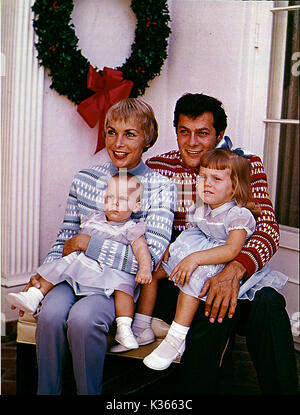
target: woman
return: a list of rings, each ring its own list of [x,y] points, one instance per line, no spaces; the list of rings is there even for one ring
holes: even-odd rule
[[[130,98],[122,101],[110,108],[106,116],[104,131],[106,146],[111,162],[95,166],[79,171],[73,180],[68,200],[64,221],[60,229],[56,240],[44,262],[48,262],[75,251],[84,251],[86,255],[102,264],[133,274],[137,273],[138,267],[131,248],[119,242],[104,239],[97,235],[79,234],[81,218],[91,213],[104,210],[104,197],[108,180],[121,168],[138,177],[144,188],[144,192],[140,211],[132,215],[132,219],[145,221],[147,229],[145,235],[154,267],[159,260],[170,242],[176,197],[176,188],[170,181],[146,166],[141,159],[143,153],[155,143],[158,135],[158,127],[152,108],[142,100]],[[115,318],[114,296],[108,297],[102,292],[90,295],[88,287],[78,285],[76,291],[66,282],[62,282],[51,290],[44,299],[37,315],[37,324],[36,337],[38,368],[38,394],[56,395],[61,393],[63,365],[69,348],[72,356],[74,375],[78,394],[101,394],[103,372],[106,349],[106,335]],[[31,278],[26,290],[32,285],[39,288],[38,274]]]

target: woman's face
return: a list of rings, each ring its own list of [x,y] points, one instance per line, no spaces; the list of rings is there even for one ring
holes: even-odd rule
[[[126,122],[122,120],[115,120],[108,123],[106,130],[106,147],[109,155],[114,165],[118,168],[124,168],[131,169],[137,166],[141,160],[143,149],[146,147],[145,134],[138,123],[133,117]]]

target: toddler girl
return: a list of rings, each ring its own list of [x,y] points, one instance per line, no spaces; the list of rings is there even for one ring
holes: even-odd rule
[[[184,353],[186,336],[199,305],[199,295],[206,280],[221,271],[226,264],[234,259],[242,248],[245,242],[254,232],[256,225],[255,217],[260,215],[260,207],[253,203],[250,182],[250,166],[247,159],[228,149],[215,149],[205,153],[202,157],[198,185],[198,193],[204,204],[191,210],[189,216],[189,229],[183,231],[169,248],[169,258],[167,263],[162,262],[162,268],[158,272],[158,278],[162,278],[162,273],[166,272],[169,277],[180,288],[175,316],[166,337],[155,350],[144,359],[144,364],[153,370],[163,370],[169,367],[172,362]],[[240,287],[239,298],[253,299],[255,292],[265,286],[271,286],[278,289],[282,288],[287,280],[286,276],[278,272],[270,270],[270,266],[266,265],[263,269],[253,275]]]

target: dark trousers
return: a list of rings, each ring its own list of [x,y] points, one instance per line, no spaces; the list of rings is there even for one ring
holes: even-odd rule
[[[204,301],[200,301],[200,305],[188,334],[186,342],[186,349],[180,364],[178,380],[180,393],[191,395],[208,394],[217,394],[217,388],[219,369],[223,354],[230,337],[234,332],[245,336],[248,350],[256,370],[262,394],[298,394],[298,381],[294,346],[290,323],[285,307],[286,305],[284,297],[275,290],[269,287],[265,287],[257,292],[253,301],[238,300],[236,312],[232,319],[224,318],[222,323],[210,323],[208,318],[204,316]],[[160,289],[155,315],[169,322],[173,319],[176,301],[177,292],[163,280]],[[163,295],[167,292],[168,296]]]

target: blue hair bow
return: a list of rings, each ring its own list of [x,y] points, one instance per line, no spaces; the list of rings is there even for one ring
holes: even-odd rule
[[[247,158],[253,155],[254,154],[247,150],[243,150],[242,148],[231,149],[233,145],[231,140],[228,136],[224,136],[220,141],[215,148],[221,148],[228,149],[232,151],[240,156]]]

